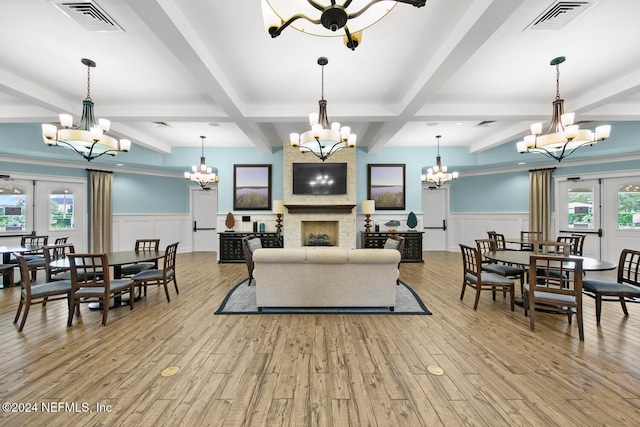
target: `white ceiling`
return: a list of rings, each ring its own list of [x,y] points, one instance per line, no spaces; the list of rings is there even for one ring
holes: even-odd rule
[[[375,153],[385,146],[435,146],[435,135],[442,135],[441,145],[469,146],[470,152],[482,151],[524,136],[531,122],[549,120],[555,92],[555,69],[548,62],[559,55],[568,58],[561,66],[560,87],[567,111],[576,111],[579,121],[640,121],[640,24],[640,0],[588,0],[584,12],[558,30],[525,29],[555,0],[430,0],[421,8],[399,3],[385,18],[364,31],[362,43],[354,52],[344,46],[341,38],[314,37],[289,28],[273,40],[263,28],[260,0],[94,0],[125,31],[91,32],[58,10],[52,0],[1,1],[0,52],[0,122],[56,122],[60,111],[79,116],[86,91],[86,69],[79,60],[88,57],[98,64],[91,74],[91,92],[97,116],[112,119],[112,133],[160,153],[170,153],[173,147],[200,147],[200,135],[207,136],[205,146],[222,147],[254,146],[265,153],[283,144],[290,132],[307,130],[307,113],[317,110],[322,74],[316,58],[326,55],[325,88],[329,119],[350,125],[358,135],[358,144]],[[477,126],[481,121],[493,121],[487,126]]]

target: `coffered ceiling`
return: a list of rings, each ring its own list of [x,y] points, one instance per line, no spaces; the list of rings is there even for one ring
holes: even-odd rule
[[[40,0],[1,1],[0,52],[0,121],[25,123],[56,122],[60,111],[79,116],[86,91],[86,69],[79,61],[87,57],[98,63],[91,75],[91,92],[97,116],[111,119],[113,133],[161,154],[171,153],[173,147],[200,147],[200,135],[206,136],[207,147],[253,147],[267,153],[287,140],[290,132],[307,130],[307,113],[316,111],[321,89],[321,67],[316,63],[318,56],[326,56],[325,87],[329,119],[350,125],[358,135],[358,144],[375,153],[384,147],[435,145],[436,135],[443,135],[442,144],[468,147],[471,153],[480,152],[523,137],[532,121],[549,121],[555,90],[555,69],[548,62],[559,55],[568,58],[561,68],[560,88],[567,110],[576,112],[580,121],[634,121],[640,119],[640,25],[640,0],[589,0],[573,2],[542,0],[429,0],[422,9],[399,3],[385,18],[364,31],[362,43],[354,52],[344,47],[341,37],[313,37],[290,28],[273,40],[263,28],[260,0],[96,0],[92,2],[107,14],[107,31],[92,31],[93,19],[83,15],[85,26],[59,9],[75,10],[66,3],[86,3]],[[564,12],[537,25],[531,25],[553,4]]]

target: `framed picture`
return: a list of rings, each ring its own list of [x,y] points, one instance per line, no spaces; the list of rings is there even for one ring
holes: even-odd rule
[[[234,165],[234,210],[271,210],[271,164],[267,165]]]
[[[375,209],[386,210],[405,210],[405,164],[368,164],[368,191],[367,196],[369,200],[375,200]]]

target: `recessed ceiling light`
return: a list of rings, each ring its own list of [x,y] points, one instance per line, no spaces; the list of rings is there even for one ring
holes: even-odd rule
[[[117,163],[119,164],[117,164],[115,165],[121,167],[125,165],[121,163]]]
[[[440,123],[436,122],[428,122],[427,121],[426,126],[436,126]]]
[[[519,162],[516,164],[521,165],[523,165],[527,163],[525,162]]]
[[[465,125],[464,124],[464,122],[458,122],[454,125],[459,126]]]
[[[220,126],[220,124],[216,122],[211,122],[210,121],[209,126],[216,127]]]

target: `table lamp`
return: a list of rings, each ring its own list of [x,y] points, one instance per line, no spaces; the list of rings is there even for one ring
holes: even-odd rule
[[[375,211],[375,200],[363,200],[362,203],[361,209],[363,214],[365,214],[365,230],[367,233],[370,232],[371,228],[371,222],[370,217]]]
[[[276,222],[276,230],[279,234],[280,233],[282,228],[282,216],[284,213],[284,202],[281,200],[273,200],[273,213],[275,213],[277,217]]]

